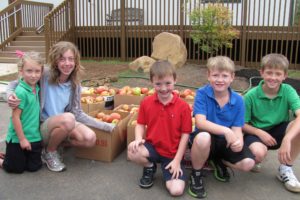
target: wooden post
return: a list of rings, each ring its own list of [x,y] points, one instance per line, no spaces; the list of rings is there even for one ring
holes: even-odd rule
[[[248,0],[244,0],[243,3],[243,19],[242,30],[242,34],[241,41],[242,39],[241,46],[242,44],[241,49],[241,59],[240,57],[241,66],[245,67],[246,61],[246,42],[247,38],[246,31],[247,24],[246,26],[247,20],[247,10]]]
[[[71,34],[71,41],[76,44],[75,38],[76,38],[75,32],[76,34],[75,27],[75,7],[74,0],[71,0],[70,3],[70,26],[71,32],[74,34]]]
[[[126,35],[125,18],[125,0],[121,0],[121,45],[120,43],[121,47],[121,59],[122,61],[126,61]]]
[[[180,8],[180,36],[182,39],[183,41],[184,25],[184,4],[183,6],[184,0],[180,0],[180,6],[179,4]]]

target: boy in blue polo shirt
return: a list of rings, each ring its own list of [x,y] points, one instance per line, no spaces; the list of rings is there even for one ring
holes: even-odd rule
[[[39,170],[42,166],[41,155],[42,147],[40,129],[40,119],[39,88],[37,83],[40,79],[43,69],[43,60],[39,53],[35,52],[24,53],[21,58],[18,64],[21,76],[20,84],[16,87],[15,92],[16,96],[20,99],[20,103],[17,108],[13,109],[6,139],[6,154],[0,154],[0,166],[6,171],[12,173],[21,173],[26,170],[31,172]]]
[[[198,198],[202,198],[206,196],[202,178],[203,174],[202,169],[207,159],[209,158],[214,169],[214,175],[217,180],[224,182],[229,181],[230,177],[226,166],[243,171],[247,171],[251,170],[255,163],[253,153],[244,145],[243,140],[242,128],[244,124],[244,105],[242,97],[238,94],[230,89],[230,85],[233,81],[235,68],[233,61],[229,58],[224,56],[216,56],[208,59],[207,65],[208,71],[208,78],[209,84],[202,87],[197,90],[194,106],[194,113],[196,125],[196,130],[190,136],[190,141],[192,144],[191,150],[192,172],[190,178],[190,186],[188,191],[191,196]]]
[[[245,133],[245,143],[250,149],[255,156],[255,159],[257,164],[253,171],[259,172],[260,164],[266,156],[269,149],[273,150],[278,149],[278,157],[280,164],[277,177],[284,185],[287,190],[294,192],[300,192],[300,184],[293,172],[292,167],[293,164],[300,152],[300,100],[298,94],[293,87],[283,82],[287,77],[289,61],[285,56],[278,54],[268,54],[262,58],[261,65],[261,76],[263,79],[258,86],[253,88],[246,93],[245,97],[246,112],[245,119],[246,123],[243,129]],[[289,111],[291,111],[296,117],[292,122],[289,116]]]

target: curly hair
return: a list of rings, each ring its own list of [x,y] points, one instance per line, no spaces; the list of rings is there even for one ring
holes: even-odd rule
[[[76,85],[80,84],[80,76],[82,73],[84,68],[81,66],[80,61],[80,55],[79,51],[76,46],[72,43],[67,41],[60,41],[51,47],[49,54],[50,75],[49,81],[54,84],[58,84],[59,82],[60,73],[61,73],[58,68],[58,64],[59,60],[63,57],[63,55],[66,51],[70,50],[73,52],[74,56],[75,67],[71,74],[70,73],[69,79],[71,82],[73,87]]]

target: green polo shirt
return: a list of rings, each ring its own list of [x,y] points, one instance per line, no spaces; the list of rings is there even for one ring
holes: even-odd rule
[[[21,122],[23,131],[25,136],[29,142],[34,142],[41,141],[41,136],[39,126],[40,128],[40,109],[39,98],[38,91],[39,93],[39,88],[40,87],[36,86],[36,94],[34,94],[31,87],[22,80],[21,79],[18,85],[15,90],[15,93],[17,97],[21,100],[20,104],[18,108],[22,110],[21,117]],[[6,141],[9,142],[15,143],[19,143],[19,139],[16,133],[12,122],[12,118],[10,118],[10,124],[9,122],[8,132],[6,137]]]
[[[246,109],[245,116],[245,122],[250,124],[255,127],[266,130],[270,129],[276,125],[280,124],[280,123],[289,121],[289,111],[290,109],[294,114],[296,110],[300,109],[300,100],[298,95],[295,89],[291,86],[287,84],[282,83],[280,87],[279,91],[276,97],[271,99],[272,98],[267,97],[263,91],[262,86],[265,81],[261,81],[258,86],[255,87],[248,91],[244,97]]]

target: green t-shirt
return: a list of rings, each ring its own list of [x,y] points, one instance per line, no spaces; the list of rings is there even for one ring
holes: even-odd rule
[[[298,95],[295,89],[291,86],[287,84],[281,84],[279,91],[276,97],[271,99],[267,97],[263,91],[262,86],[265,81],[261,81],[258,86],[253,88],[246,93],[244,97],[246,109],[245,116],[245,122],[250,124],[255,127],[265,130],[269,130],[276,125],[280,124],[280,123],[289,121],[289,110],[291,110],[294,114],[296,110],[300,109],[300,100]]]
[[[39,98],[38,91],[39,93],[39,88],[40,87],[36,86],[36,94],[34,94],[31,87],[22,80],[21,79],[18,85],[15,90],[15,93],[17,97],[21,100],[20,104],[18,108],[22,110],[21,117],[21,122],[23,131],[25,136],[29,142],[34,142],[41,141],[40,126],[40,109]],[[12,118],[10,118],[10,124],[9,122],[8,132],[6,137],[6,141],[9,142],[15,143],[19,143],[19,140],[14,128],[12,121]]]

